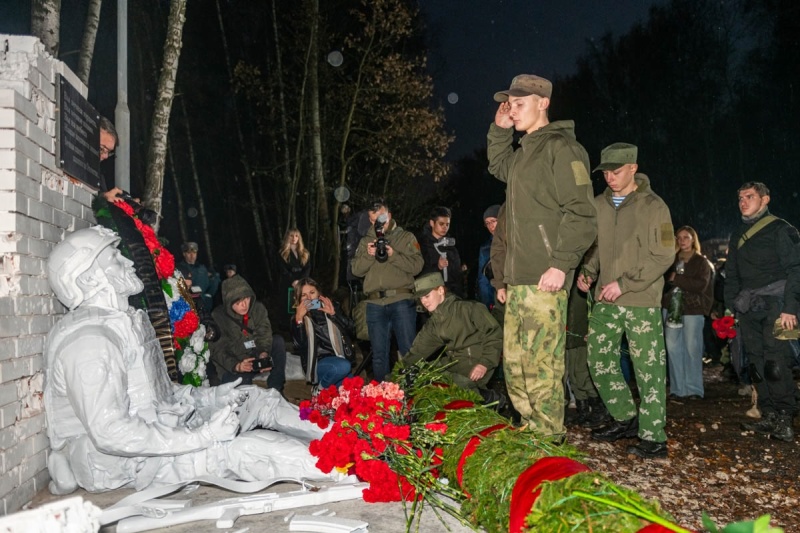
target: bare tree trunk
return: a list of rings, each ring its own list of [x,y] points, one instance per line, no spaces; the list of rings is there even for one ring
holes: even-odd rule
[[[314,182],[317,189],[316,207],[319,232],[317,234],[322,237],[315,243],[325,256],[331,253],[331,246],[337,228],[331,228],[327,194],[326,195],[322,150],[318,71],[319,67],[319,48],[318,39],[319,17],[319,0],[311,0],[312,11],[311,16],[311,43],[310,62],[308,66],[310,86],[311,135],[313,156],[312,163]],[[338,277],[338,271],[337,270],[331,284],[336,290]]]
[[[282,58],[277,21],[276,2],[271,2],[273,30],[275,45],[276,65],[275,72],[278,87],[277,94],[279,102],[279,112],[281,128],[281,136],[283,140],[283,147],[279,149],[283,155],[283,178],[289,191],[287,221],[287,228],[292,227],[296,227],[296,196],[297,180],[292,180],[289,152],[288,124],[285,101],[285,92],[282,73]]]
[[[170,168],[173,180],[173,185],[175,189],[178,208],[178,219],[182,242],[186,242],[189,240],[186,219],[185,205],[183,198],[183,192],[181,186],[174,159],[174,143],[170,140],[167,154],[168,153]]]
[[[60,35],[60,22],[61,0],[32,0],[31,7],[31,33],[40,39],[44,45],[47,52],[54,57],[58,58]]]
[[[84,84],[88,85],[95,44],[96,36],[99,24],[102,0],[89,0],[88,10],[81,46],[77,74],[79,78]]]
[[[175,82],[182,43],[182,31],[185,20],[186,0],[171,0],[170,12],[164,50],[163,63],[159,81],[152,122],[150,143],[148,151],[146,178],[144,201],[147,206],[155,211],[160,217],[163,203],[163,184],[165,163],[168,141],[169,120],[175,89]]]
[[[235,93],[232,100],[234,109],[233,116],[238,138],[241,156],[241,160],[244,170],[244,176],[252,215],[254,219],[254,223],[259,250],[262,256],[263,264],[265,268],[269,266],[269,262],[267,254],[267,248],[262,221],[256,202],[256,197],[251,166],[246,151],[243,133],[239,117],[238,107]],[[229,79],[232,86],[234,81],[233,71],[231,65],[230,56],[220,4],[219,0],[215,1],[221,35]]]
[[[207,256],[210,264],[214,265],[207,215],[206,217],[205,205],[196,164],[190,125],[185,103],[185,98],[180,99],[182,113],[186,129],[186,134],[194,187],[198,203],[198,208]]]

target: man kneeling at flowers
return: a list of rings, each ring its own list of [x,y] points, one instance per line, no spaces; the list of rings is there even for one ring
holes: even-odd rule
[[[425,308],[432,314],[416,337],[409,351],[403,359],[403,364],[407,366],[419,360],[435,357],[443,346],[445,351],[438,360],[442,365],[454,364],[446,369],[455,384],[463,388],[477,390],[487,402],[499,402],[498,409],[505,403],[502,395],[493,390],[487,389],[487,385],[499,363],[503,342],[502,329],[483,304],[462,300],[446,291],[441,272],[434,272],[419,277],[415,282],[415,294]]]

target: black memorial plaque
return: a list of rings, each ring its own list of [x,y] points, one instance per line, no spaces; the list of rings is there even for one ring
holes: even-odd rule
[[[99,114],[93,107],[63,76],[58,75],[58,99],[56,111],[56,126],[57,130],[56,157],[57,164],[63,169],[65,173],[87,184],[96,189],[100,189],[99,128]]]

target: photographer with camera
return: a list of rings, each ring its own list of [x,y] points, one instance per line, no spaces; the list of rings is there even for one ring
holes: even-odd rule
[[[404,354],[408,352],[416,334],[416,313],[413,293],[414,277],[422,269],[423,261],[418,242],[412,233],[405,231],[394,221],[384,199],[377,199],[371,203],[368,209],[370,221],[373,225],[361,240],[351,265],[353,274],[364,278],[363,287],[367,298],[366,315],[369,337],[373,352],[373,378],[380,383],[389,372],[391,367],[389,356],[392,330],[396,336],[399,351]]]
[[[351,339],[354,327],[353,321],[343,313],[338,303],[323,295],[318,283],[310,278],[303,278],[298,281],[295,293],[295,314],[291,321],[291,331],[295,348],[300,355],[307,382],[324,389],[332,385],[340,386],[345,377],[350,374],[354,357],[354,351]]]
[[[285,383],[286,356],[284,339],[279,335],[273,335],[266,308],[261,302],[257,301],[254,291],[240,274],[227,279],[222,284],[222,296],[223,304],[215,308],[212,315],[221,332],[219,340],[210,344],[211,360],[215,365],[221,384],[231,382],[242,377],[242,385],[249,385],[258,374],[269,371],[267,386],[281,392]]]
[[[420,246],[424,261],[424,265],[420,275],[437,272],[442,274],[448,292],[463,298],[464,294],[460,255],[455,246],[455,239],[448,235],[452,216],[450,208],[438,206],[432,209],[429,219],[429,224],[424,227],[419,237]]]

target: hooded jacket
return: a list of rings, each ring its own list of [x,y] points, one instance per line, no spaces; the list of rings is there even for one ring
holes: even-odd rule
[[[442,365],[454,360],[458,362],[447,370],[454,373],[469,376],[472,369],[476,364],[481,364],[487,368],[486,383],[491,377],[493,369],[498,366],[503,346],[503,330],[482,303],[462,300],[448,293],[443,302],[436,308],[415,339],[408,353],[403,359],[404,364],[408,365],[431,356],[440,348],[446,347],[446,354],[442,359]]]
[[[402,229],[395,221],[391,218],[384,233],[389,244],[393,249],[393,255],[385,262],[381,263],[368,253],[368,245],[377,239],[374,224],[368,231],[366,235],[361,240],[352,263],[352,271],[355,276],[364,277],[363,290],[368,295],[377,291],[388,291],[402,289],[409,291],[386,296],[382,298],[369,300],[370,304],[387,305],[401,300],[413,298],[414,278],[421,270],[424,262],[420,250],[419,244],[413,234]]]
[[[585,149],[576,141],[573,121],[556,121],[522,137],[518,150],[512,148],[513,128],[503,129],[492,123],[488,135],[489,173],[507,184],[506,205],[506,234],[507,254],[505,259],[504,280],[508,285],[535,285],[546,270],[552,266],[566,273],[565,290],[569,290],[574,271],[596,236],[596,214],[589,171],[589,159]]]
[[[222,295],[223,303],[214,309],[212,315],[221,332],[220,338],[210,346],[211,358],[217,369],[218,375],[222,376],[224,372],[235,372],[234,367],[241,361],[249,357],[256,357],[263,352],[269,353],[272,347],[272,331],[266,308],[262,303],[257,301],[254,291],[241,275],[226,279],[222,284]],[[245,317],[235,312],[231,307],[235,302],[246,297],[251,297],[250,305],[246,315],[247,321],[245,325]],[[247,348],[246,343],[255,342],[254,349]]]
[[[614,205],[610,187],[596,197],[598,229],[597,245],[587,255],[584,266],[586,275],[597,281],[595,291],[595,298],[605,285],[617,280],[622,293],[613,305],[637,307],[660,307],[664,284],[664,274],[675,261],[675,241],[670,212],[663,200],[651,190],[648,176],[638,172],[634,177],[637,188],[628,195],[617,209]]]

